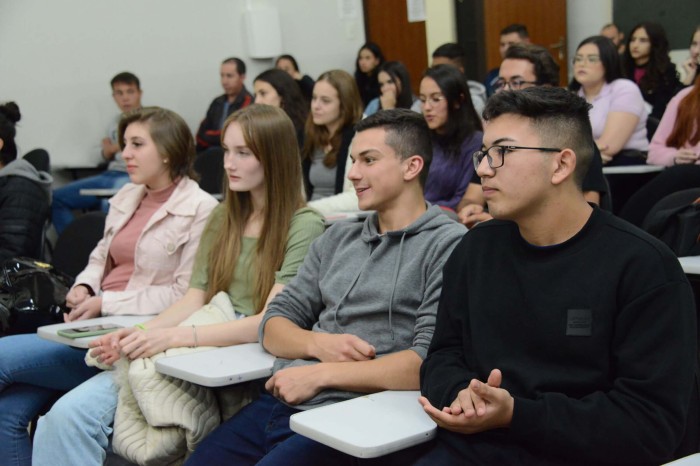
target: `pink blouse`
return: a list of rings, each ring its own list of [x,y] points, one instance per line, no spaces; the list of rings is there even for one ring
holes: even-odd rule
[[[674,157],[678,150],[682,148],[690,149],[696,153],[700,153],[700,142],[693,146],[689,145],[687,141],[682,147],[669,147],[666,142],[669,136],[672,132],[677,118],[679,102],[692,91],[693,85],[683,89],[674,96],[670,101],[665,111],[651,142],[647,160],[647,164],[666,166],[670,166],[674,164]],[[700,165],[700,159],[695,163]]]

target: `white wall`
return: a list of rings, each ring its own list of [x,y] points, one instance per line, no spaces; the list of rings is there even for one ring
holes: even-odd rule
[[[584,39],[588,37],[599,33],[603,25],[612,22],[612,0],[567,0],[567,53],[569,58],[573,58],[578,44]],[[569,78],[571,78],[573,71],[573,67],[569,65]]]
[[[457,36],[455,20],[455,13],[454,2],[451,0],[425,0],[426,18],[426,41],[428,57],[428,63],[432,63],[432,52],[439,46],[445,43],[457,41]]]
[[[303,72],[314,77],[327,69],[338,68],[353,71],[357,51],[364,41],[364,26],[361,0],[248,0],[209,0],[198,2],[186,0],[64,0],[58,1],[24,0],[0,2],[0,101],[15,100],[19,105],[23,116],[18,129],[18,142],[22,152],[41,146],[49,150],[54,165],[93,165],[99,160],[98,145],[110,121],[118,111],[111,97],[109,82],[113,75],[124,70],[133,71],[141,80],[144,105],[160,105],[180,113],[195,132],[211,100],[221,92],[218,75],[220,62],[228,56],[238,56],[248,64],[247,85],[251,89],[253,77],[273,64],[272,60],[249,59],[244,40],[242,14],[249,5],[275,6],[280,12],[283,52],[296,56]],[[341,6],[355,14],[352,18],[340,17]]]

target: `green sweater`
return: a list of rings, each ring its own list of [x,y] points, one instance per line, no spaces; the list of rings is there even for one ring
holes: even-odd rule
[[[302,263],[312,241],[324,231],[324,226],[322,218],[317,212],[310,208],[305,207],[297,211],[292,219],[288,234],[283,264],[275,274],[275,283],[286,285],[296,274],[298,268]],[[254,256],[258,238],[244,237],[241,252],[237,262],[233,279],[228,288],[228,293],[234,308],[237,312],[247,315],[253,315],[255,311],[253,300],[253,270],[250,264]],[[225,205],[220,203],[213,211],[203,234],[197,253],[190,283],[191,288],[206,290],[208,285],[208,259],[211,248],[214,242],[215,233],[220,227],[224,219]]]

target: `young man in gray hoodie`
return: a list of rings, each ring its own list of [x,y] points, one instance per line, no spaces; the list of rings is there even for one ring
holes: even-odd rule
[[[424,118],[409,110],[398,109],[378,112],[359,123],[351,148],[352,168],[347,177],[354,183],[361,209],[376,211],[362,223],[337,223],[313,243],[296,277],[270,302],[260,327],[260,340],[266,350],[277,356],[272,376],[265,384],[266,392],[207,437],[188,461],[187,465],[252,464],[262,460],[264,464],[338,464],[355,459],[292,432],[289,427],[289,416],[297,412],[384,390],[416,390],[419,386],[419,368],[432,338],[442,280],[442,268],[453,247],[467,230],[443,214],[439,207],[427,205],[423,197],[423,188],[431,158],[431,136]]]

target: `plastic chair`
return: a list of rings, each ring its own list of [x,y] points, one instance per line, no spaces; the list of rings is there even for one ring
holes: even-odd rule
[[[74,278],[86,267],[90,254],[101,238],[103,238],[106,213],[99,211],[84,214],[74,220],[62,233],[58,238],[55,246],[52,261],[52,265],[57,269]]]
[[[198,154],[194,164],[194,170],[200,175],[199,185],[201,189],[211,194],[219,194],[223,192],[224,176],[223,160],[224,156],[223,149],[217,147],[208,149]]]
[[[34,149],[26,153],[23,158],[28,162],[32,164],[36,170],[50,173],[50,156],[46,150],[38,148],[39,149]],[[48,244],[47,233],[50,227],[50,204],[48,213],[49,212],[42,228],[41,243],[39,246],[36,257],[42,260],[45,260],[47,256],[47,246],[50,250],[50,245]]]
[[[30,163],[39,171],[50,172],[50,159],[49,155],[47,151],[43,149],[34,149],[25,154],[23,158]]]

